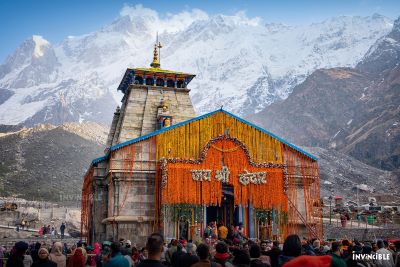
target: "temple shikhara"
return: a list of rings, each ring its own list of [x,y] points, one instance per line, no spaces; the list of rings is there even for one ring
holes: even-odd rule
[[[196,75],[161,69],[158,55],[161,44],[155,44],[153,61],[150,68],[128,68],[118,88],[124,94],[121,107],[116,109],[109,133],[105,155],[93,160],[85,176],[82,191],[82,212],[81,235],[88,242],[125,238],[142,245],[151,232],[161,232],[167,240],[172,238],[201,239],[206,225],[214,220],[228,225],[243,225],[245,235],[250,238],[282,240],[288,235],[294,233],[307,237],[322,237],[322,210],[320,200],[320,183],[317,158],[273,134],[222,109],[196,117],[189,95],[189,84]]]

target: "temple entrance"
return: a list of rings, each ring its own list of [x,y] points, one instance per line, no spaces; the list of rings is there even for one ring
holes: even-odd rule
[[[221,206],[211,206],[207,207],[206,212],[207,224],[211,222],[216,221],[217,223],[222,222],[226,226],[237,225],[239,221],[239,212],[238,208],[234,206],[233,186],[227,185],[223,185],[222,191],[223,193]]]

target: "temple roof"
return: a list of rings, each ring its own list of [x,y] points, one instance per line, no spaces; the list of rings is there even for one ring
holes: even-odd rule
[[[125,73],[123,78],[117,90],[121,90],[125,94],[129,85],[133,82],[136,75],[152,74],[163,77],[168,76],[171,78],[184,80],[186,85],[193,79],[196,75],[176,71],[161,69],[160,59],[159,56],[159,52],[162,47],[161,43],[158,40],[158,33],[157,36],[157,40],[154,46],[153,59],[152,63],[150,64],[150,68],[128,68]]]
[[[175,71],[162,69],[160,68],[127,68],[127,69],[117,89],[118,90],[122,91],[124,93],[126,92],[129,85],[133,83],[134,77],[135,75],[139,73],[144,74],[142,73],[151,74],[160,74],[170,76],[168,75],[174,76],[185,79],[187,85],[196,75],[192,74]]]
[[[167,131],[183,126],[190,123],[213,115],[220,112],[225,114],[238,120],[243,123],[248,125],[274,138],[290,147],[295,150],[305,155],[313,160],[318,161],[317,157],[316,157],[311,154],[292,144],[270,132],[237,116],[229,112],[221,109],[215,111],[193,118],[176,124],[169,127],[158,130],[150,133],[127,141],[110,147],[108,154],[102,157],[97,158],[92,161],[92,165],[96,164],[103,161],[107,159],[112,151],[115,151],[121,148],[135,143],[146,139]]]
[[[195,77],[197,75],[192,74],[175,71],[162,69],[158,68],[128,68],[128,70],[139,71],[141,71],[151,73],[157,73],[168,74],[172,74],[184,76],[191,76]]]

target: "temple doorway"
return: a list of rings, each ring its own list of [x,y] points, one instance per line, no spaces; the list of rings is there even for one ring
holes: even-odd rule
[[[238,207],[235,207],[234,204],[233,187],[229,185],[223,185],[222,192],[223,192],[221,206],[211,206],[207,207],[206,212],[207,224],[214,221],[218,223],[222,222],[225,226],[236,225],[239,223],[239,211]]]

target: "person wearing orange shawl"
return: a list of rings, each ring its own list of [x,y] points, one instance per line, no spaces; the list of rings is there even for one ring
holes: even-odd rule
[[[218,237],[221,239],[225,240],[227,237],[228,233],[228,229],[221,221],[218,226]]]

